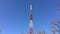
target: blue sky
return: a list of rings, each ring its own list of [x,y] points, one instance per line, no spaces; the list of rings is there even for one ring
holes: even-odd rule
[[[59,0],[0,0],[0,29],[2,34],[21,34],[21,32],[25,32],[23,33],[25,34],[29,32],[29,24],[28,26],[29,22],[30,13],[29,6],[31,2],[33,6],[32,14],[33,12],[33,28],[35,34],[38,27],[41,31],[44,31],[45,30],[47,34],[51,32],[49,32],[50,30],[50,22],[53,20],[57,19],[57,15],[58,17],[60,14],[57,13],[59,13],[56,9],[57,6],[60,2]]]

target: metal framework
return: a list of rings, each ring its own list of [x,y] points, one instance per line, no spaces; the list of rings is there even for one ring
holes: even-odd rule
[[[33,34],[33,28],[32,17],[32,4],[30,4],[30,28],[29,26],[30,30],[29,28],[29,34]]]

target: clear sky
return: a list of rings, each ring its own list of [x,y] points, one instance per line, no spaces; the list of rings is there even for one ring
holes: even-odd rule
[[[50,25],[49,25],[52,20],[57,19],[57,15],[58,17],[60,14],[59,15],[56,13],[60,13],[56,10],[57,4],[59,4],[60,1],[58,0],[0,0],[0,29],[2,34],[21,34],[21,32],[25,32],[23,33],[26,34],[29,32],[29,24],[28,26],[29,22],[30,14],[29,6],[31,2],[33,6],[32,14],[33,12],[33,29],[35,34],[36,32],[37,27],[38,28],[42,31],[45,30],[47,34],[51,32],[49,32],[50,30]]]

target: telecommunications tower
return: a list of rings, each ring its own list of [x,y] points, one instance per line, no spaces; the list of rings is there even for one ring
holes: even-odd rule
[[[30,30],[29,28],[29,34],[33,34],[33,28],[32,17],[32,4],[30,4],[30,21],[29,26]]]

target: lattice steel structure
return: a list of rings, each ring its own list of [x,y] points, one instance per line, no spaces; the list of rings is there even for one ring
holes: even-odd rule
[[[29,34],[33,34],[33,28],[32,17],[32,4],[30,4],[30,22],[29,26],[30,30],[29,28]]]

